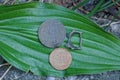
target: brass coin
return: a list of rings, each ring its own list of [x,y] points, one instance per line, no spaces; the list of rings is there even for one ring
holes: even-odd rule
[[[66,31],[63,24],[59,21],[55,19],[48,19],[50,20],[46,20],[46,21],[42,23],[38,31],[38,36],[40,41],[43,45],[47,47],[54,48],[59,46],[63,43],[66,36]]]
[[[72,57],[70,53],[65,49],[61,48],[56,48],[53,52],[52,50],[52,53],[51,53],[49,58],[50,62],[50,63],[54,68],[58,70],[62,70],[67,69],[70,65],[72,61]]]

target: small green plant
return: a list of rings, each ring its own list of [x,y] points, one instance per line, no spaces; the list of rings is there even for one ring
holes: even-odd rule
[[[105,0],[99,0],[98,4],[97,4],[93,10],[87,14],[86,15],[87,17],[91,17],[92,16],[98,12],[102,11],[110,7],[111,6],[115,5],[117,2],[120,2],[120,0],[116,0],[113,2],[112,0],[108,0],[106,3]],[[83,0],[83,2],[79,3],[77,6],[73,7],[73,10],[79,9],[78,8],[83,6],[83,5],[89,1],[90,0]]]

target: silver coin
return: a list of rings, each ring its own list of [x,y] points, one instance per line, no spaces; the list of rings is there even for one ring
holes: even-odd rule
[[[59,46],[63,43],[66,36],[66,31],[63,24],[59,21],[55,19],[50,19],[48,20],[47,20],[41,24],[40,28],[38,30],[38,36],[40,41],[43,45],[47,47],[54,48]]]

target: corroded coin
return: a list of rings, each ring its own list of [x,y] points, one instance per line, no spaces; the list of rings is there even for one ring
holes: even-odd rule
[[[38,31],[39,41],[40,39],[41,43],[47,47],[54,48],[59,46],[63,43],[66,36],[66,31],[64,27],[64,25],[61,25],[63,24],[59,21],[55,19],[51,19],[47,20],[41,24],[41,25]]]
[[[72,59],[71,54],[65,49],[61,48],[57,48],[53,51],[52,52],[49,57],[50,63],[54,68],[58,70],[62,70],[67,69],[70,65],[72,61]]]

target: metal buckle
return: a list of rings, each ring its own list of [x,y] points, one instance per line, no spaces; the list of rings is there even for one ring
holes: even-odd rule
[[[82,32],[76,31],[77,30],[73,30],[73,31],[68,34],[67,33],[68,41],[66,45],[66,47],[67,47],[74,50],[77,49],[75,50],[81,49],[82,45]],[[79,46],[76,46],[72,43],[71,38],[72,38],[74,34],[79,34],[80,39],[79,40]]]

